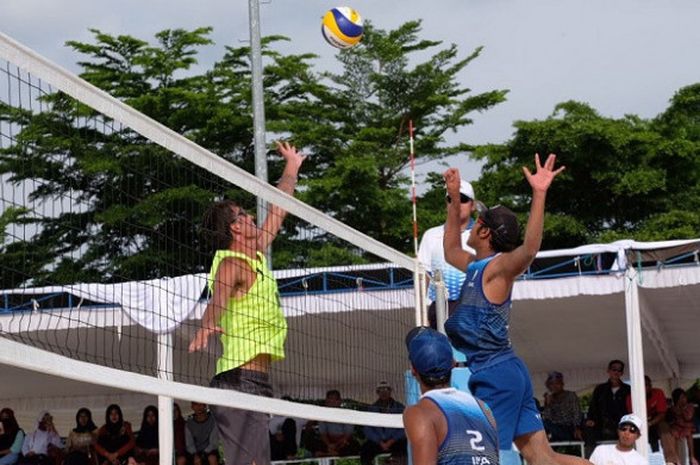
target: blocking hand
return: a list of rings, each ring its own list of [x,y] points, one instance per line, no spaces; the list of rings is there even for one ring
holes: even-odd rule
[[[535,163],[536,169],[533,175],[527,167],[523,167],[523,173],[534,191],[546,192],[554,178],[565,169],[564,165],[555,170],[554,169],[556,158],[556,154],[550,154],[547,159],[544,165],[541,166],[539,154],[535,154]]]

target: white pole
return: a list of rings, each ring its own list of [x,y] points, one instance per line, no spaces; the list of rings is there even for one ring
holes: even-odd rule
[[[415,310],[415,326],[422,326],[423,324],[424,306],[425,295],[424,288],[425,288],[424,283],[425,275],[422,267],[417,257],[414,261],[414,288]]]
[[[174,455],[173,451],[174,447],[173,416],[173,397],[158,396],[159,432],[159,465],[172,465]],[[158,336],[157,347],[158,365],[157,365],[158,379],[173,380],[173,355],[172,338],[171,334],[161,334]]]
[[[448,308],[447,299],[447,293],[441,270],[437,269],[433,273],[433,283],[435,287],[435,301],[436,323],[437,330],[445,335],[445,330],[444,326],[447,319]]]
[[[634,267],[628,265],[625,276],[625,299],[629,370],[631,386],[632,408],[633,412],[642,419],[641,437],[636,441],[636,450],[645,457],[648,457],[648,430],[646,421],[647,417],[646,398],[644,378],[644,359],[643,355],[641,321],[639,303],[639,297],[637,281],[638,275]]]

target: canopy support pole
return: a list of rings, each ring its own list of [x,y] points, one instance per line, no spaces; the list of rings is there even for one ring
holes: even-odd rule
[[[158,397],[159,445],[159,465],[173,465],[173,460],[174,435],[173,432],[173,398],[159,395]],[[172,334],[159,334],[157,342],[157,352],[158,360],[157,371],[159,379],[172,381],[173,377],[173,359]]]
[[[648,449],[647,445],[648,437],[646,399],[644,377],[644,362],[642,340],[641,318],[640,314],[638,285],[637,281],[638,275],[633,266],[628,266],[625,275],[625,305],[629,369],[631,385],[632,409],[634,413],[642,419],[641,437],[636,441],[636,450],[646,458],[648,457]]]

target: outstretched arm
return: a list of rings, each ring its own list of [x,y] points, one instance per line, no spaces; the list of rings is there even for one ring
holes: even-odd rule
[[[448,194],[451,200],[447,209],[447,220],[445,226],[445,231],[443,241],[444,254],[446,262],[458,269],[464,272],[469,264],[473,261],[474,256],[463,249],[461,243],[460,218],[460,174],[458,169],[454,168],[450,168],[444,174]]]
[[[189,352],[199,351],[205,349],[208,345],[209,336],[223,332],[223,329],[219,326],[219,322],[229,299],[233,296],[235,289],[235,285],[239,275],[237,268],[238,264],[236,259],[228,258],[221,262],[216,275],[214,285],[212,298],[208,304],[201,320],[201,327],[196,333],[188,348]]]
[[[514,279],[526,270],[532,262],[540,248],[542,241],[546,194],[554,178],[565,169],[564,165],[555,170],[556,155],[550,153],[544,165],[541,165],[539,154],[535,154],[535,161],[536,169],[534,175],[527,167],[523,167],[523,172],[532,189],[532,201],[523,244],[510,253],[504,254],[498,260],[494,260],[492,273],[504,276],[509,279]]]
[[[277,141],[277,150],[286,162],[284,170],[276,188],[290,195],[293,195],[297,182],[297,176],[302,163],[307,157],[301,154],[294,146],[286,142],[281,142]],[[278,206],[274,205],[270,205],[270,209],[263,224],[260,236],[258,240],[258,250],[265,250],[272,242],[278,233],[287,212]]]

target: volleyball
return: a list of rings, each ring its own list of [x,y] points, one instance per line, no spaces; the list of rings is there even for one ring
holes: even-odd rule
[[[322,32],[323,36],[328,43],[333,46],[340,49],[344,49],[352,47],[358,44],[362,37],[364,28],[360,14],[354,9],[349,7],[336,7],[326,12],[322,21]]]

